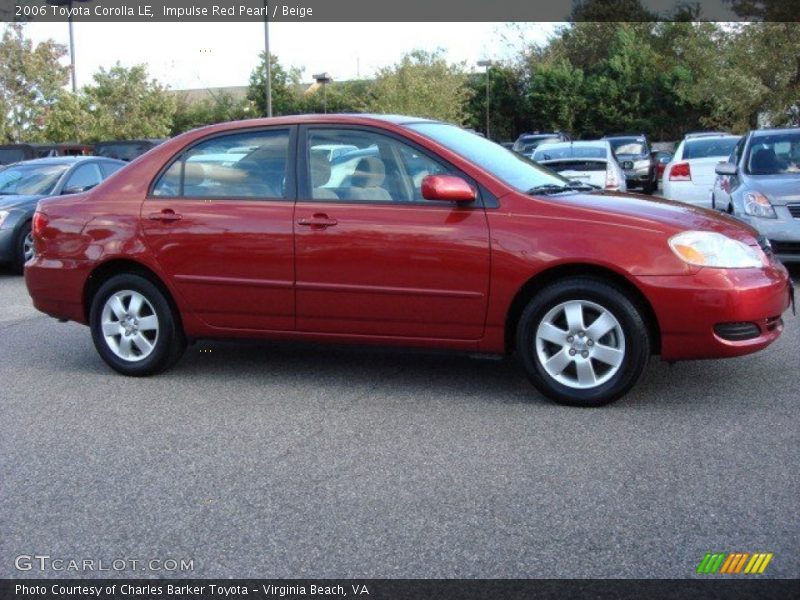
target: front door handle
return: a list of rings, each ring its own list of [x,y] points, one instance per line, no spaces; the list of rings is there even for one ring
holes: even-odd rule
[[[338,221],[335,219],[329,218],[326,214],[318,213],[309,218],[301,218],[297,220],[298,225],[308,226],[314,229],[323,229],[337,225]]]
[[[165,209],[159,212],[150,213],[148,216],[149,220],[168,222],[176,221],[182,219],[182,215],[175,213],[175,211],[171,209]]]

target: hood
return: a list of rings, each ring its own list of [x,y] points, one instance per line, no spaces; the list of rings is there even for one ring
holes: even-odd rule
[[[35,208],[38,201],[46,196],[42,195],[0,195],[0,210],[8,210],[16,208]]]
[[[756,230],[741,221],[720,212],[664,199],[632,194],[622,194],[611,192],[567,195],[552,197],[564,204],[597,211],[601,216],[597,220],[607,220],[614,215],[625,217],[633,224],[648,228],[659,229],[670,235],[689,230],[701,230],[718,232],[732,238],[754,246],[757,242],[758,234]]]
[[[772,204],[779,205],[784,205],[789,203],[800,202],[800,174],[794,174],[790,175],[782,175],[748,176],[748,188],[754,191],[760,192],[766,195]]]

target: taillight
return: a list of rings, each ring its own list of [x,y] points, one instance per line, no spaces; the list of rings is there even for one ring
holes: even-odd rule
[[[691,171],[689,163],[679,163],[672,166],[670,171],[670,175],[669,177],[670,181],[691,181]]]
[[[47,227],[49,220],[46,214],[38,211],[36,211],[32,220],[32,233],[34,238],[41,237],[44,230]]]

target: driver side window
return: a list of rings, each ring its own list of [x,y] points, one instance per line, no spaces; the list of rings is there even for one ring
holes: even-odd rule
[[[93,163],[78,166],[65,184],[63,188],[65,192],[69,190],[78,191],[84,191],[99,184],[102,180],[102,175],[97,165]]]
[[[320,128],[310,130],[308,135],[307,178],[312,199],[316,200],[396,203],[427,202],[422,195],[421,188],[423,179],[428,175],[448,173],[448,168],[413,147],[386,135],[355,129]]]

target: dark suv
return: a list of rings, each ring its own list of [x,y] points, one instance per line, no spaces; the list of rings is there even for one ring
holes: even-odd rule
[[[652,194],[657,188],[658,183],[657,174],[657,166],[651,151],[651,147],[648,137],[644,134],[619,134],[605,136],[601,139],[609,141],[616,156],[625,173],[627,189],[640,188],[646,194]]]
[[[530,157],[538,146],[545,143],[554,143],[570,141],[570,136],[562,132],[557,131],[553,132],[540,132],[536,131],[531,133],[524,133],[519,136],[512,146],[512,150],[520,154]]]

